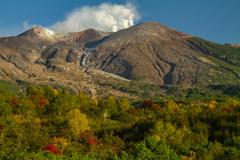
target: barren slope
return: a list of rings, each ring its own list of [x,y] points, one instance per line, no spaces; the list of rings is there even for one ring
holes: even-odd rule
[[[240,53],[240,49],[234,47],[212,43],[175,30],[156,22],[145,22],[114,33],[108,33],[91,29],[76,33],[60,33],[38,27],[33,28],[15,37],[10,37],[0,38],[0,79],[11,80],[15,81],[18,80],[44,84],[60,84],[78,90],[84,89],[93,92],[97,88],[101,91],[101,86],[97,85],[106,83],[102,82],[98,82],[105,77],[112,77],[125,82],[145,82],[157,85],[163,85],[182,84],[186,85],[197,84],[230,84],[239,82],[240,72],[239,61]],[[116,93],[120,91],[115,92],[111,91],[111,93]],[[95,84],[97,80],[98,84]]]

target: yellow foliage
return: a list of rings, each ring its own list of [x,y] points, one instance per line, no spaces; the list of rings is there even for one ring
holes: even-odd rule
[[[29,85],[31,86],[28,86],[27,91],[28,94],[33,95],[37,94],[38,90],[38,88],[33,85]]]
[[[215,108],[215,105],[211,103],[209,103],[208,107],[211,108]]]
[[[53,95],[56,97],[58,93],[59,92],[55,89],[53,89]]]
[[[182,144],[188,139],[185,138],[192,134],[191,130],[189,130],[185,125],[184,127],[179,129],[172,125],[173,124],[169,122],[165,123],[162,121],[158,121],[156,124],[155,129],[152,129],[153,137],[157,140],[163,139],[164,140],[168,143],[173,143],[180,146]]]
[[[181,156],[182,159],[185,160],[191,160],[196,159],[196,152],[192,151],[190,151],[191,156],[190,157],[182,155]]]
[[[161,139],[159,135],[152,135],[154,136],[150,136],[153,138],[157,141],[160,141]]]
[[[121,100],[120,98],[119,105],[119,110],[125,110],[129,109],[131,105],[127,98],[122,98]]]
[[[113,96],[109,96],[105,101],[105,105],[108,110],[111,111],[116,111],[117,109],[117,104],[114,97]]]
[[[38,94],[43,95],[45,94],[44,87],[40,87],[38,91]]]
[[[75,110],[70,110],[66,115],[66,119],[67,119],[71,128],[72,129],[70,129],[72,133],[75,138],[81,134],[81,133],[87,131],[85,130],[90,130],[89,123],[89,122],[85,114],[81,113],[78,109],[73,109]]]
[[[58,138],[54,137],[52,141],[52,142],[55,146],[61,150],[61,154],[63,152],[65,148],[68,144],[68,143],[66,139],[57,137]]]
[[[164,104],[163,105],[164,109],[166,109],[168,111],[178,110],[179,109],[177,104],[172,100],[164,100]]]
[[[4,132],[2,132],[0,136],[0,144],[1,146],[4,142]]]
[[[110,101],[114,102],[115,100],[116,99],[112,96],[109,96],[107,99]]]
[[[163,98],[163,103],[165,103],[169,101],[170,100],[164,99]]]
[[[36,124],[40,124],[41,122],[42,121],[38,118],[35,118],[33,122]]]
[[[238,100],[233,99],[229,99],[226,101],[229,106],[232,107],[236,107],[240,102],[236,101]]]
[[[25,125],[29,127],[31,128],[29,129],[33,129],[40,128],[41,124],[42,121],[38,118],[32,115],[31,112],[32,111],[27,111],[27,112],[26,116],[20,115],[13,115],[12,118],[15,119],[17,124],[21,125]]]
[[[189,158],[187,156],[181,155],[181,157],[183,160],[187,160]]]
[[[23,117],[25,116],[19,115],[13,115],[13,117],[12,118],[16,120],[16,122],[20,124],[25,122],[27,120]]]
[[[98,106],[98,100],[97,100],[93,98],[92,100],[91,98],[91,104],[95,105],[93,106]]]
[[[140,117],[137,116],[133,118],[135,118],[135,121],[139,121]]]
[[[47,118],[44,118],[42,121],[46,123],[48,120]]]

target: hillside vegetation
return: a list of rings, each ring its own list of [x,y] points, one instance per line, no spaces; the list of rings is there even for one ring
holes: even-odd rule
[[[240,139],[239,135],[240,131],[239,123],[240,111],[240,103],[237,98],[215,97],[210,98],[200,94],[202,92],[196,88],[188,90],[190,95],[203,96],[199,101],[197,97],[177,99],[168,99],[160,98],[156,101],[150,100],[142,100],[138,102],[132,103],[126,98],[115,99],[112,95],[104,99],[95,99],[86,97],[82,92],[72,95],[64,89],[57,90],[47,86],[43,86],[39,88],[32,85],[27,87],[27,92],[19,96],[5,89],[0,84],[0,158],[3,159],[164,159],[209,159],[240,159]],[[230,86],[210,86],[206,89],[224,92],[228,95],[239,97],[238,87]],[[173,88],[168,92],[177,92],[182,88]]]
[[[240,48],[238,47],[234,47],[226,45],[224,45],[216,43],[209,41],[196,37],[192,38],[191,39],[193,44],[199,49],[205,53],[212,56],[222,60],[230,64],[231,64],[235,65],[240,66]]]
[[[234,79],[235,78],[239,79],[235,82],[236,83],[238,83],[240,78],[240,48],[238,47],[234,47],[226,45],[223,45],[209,41],[196,37],[193,38],[189,39],[189,42],[192,44],[194,48],[201,51],[205,57],[216,64],[215,68],[218,68],[219,71],[219,69],[218,67],[222,68],[222,71],[229,75]],[[233,81],[229,80],[230,79],[225,79],[225,83],[234,83]],[[228,72],[232,72],[232,75]]]

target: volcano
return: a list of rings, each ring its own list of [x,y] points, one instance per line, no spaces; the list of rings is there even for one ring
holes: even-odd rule
[[[65,72],[70,70],[73,76],[66,78],[70,81],[75,81],[77,75],[83,75],[90,71],[98,71],[94,73],[104,73],[120,77],[127,80],[162,85],[174,85],[179,84],[183,85],[200,84],[230,84],[239,82],[240,72],[240,48],[215,43],[184,33],[178,31],[157,22],[144,22],[132,27],[114,32],[105,32],[92,29],[88,29],[80,32],[62,33],[39,27],[33,28],[15,37],[4,37],[0,38],[0,64],[1,79],[31,81],[32,78],[41,77],[51,74],[60,74],[64,77]],[[55,83],[59,83],[57,79]],[[82,68],[79,70],[75,68]]]

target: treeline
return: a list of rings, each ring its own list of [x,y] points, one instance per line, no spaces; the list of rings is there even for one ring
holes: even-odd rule
[[[65,90],[57,90],[47,86],[37,88],[31,84],[27,89],[27,93],[19,96],[7,90],[6,91],[0,83],[0,159],[112,159],[183,159],[187,160],[194,159],[240,159],[240,104],[237,100],[227,98],[216,101],[201,101],[171,100],[161,99],[156,102],[150,100],[146,100],[132,105],[127,98],[116,99],[111,96],[105,99],[98,99],[88,98],[85,94],[81,92],[76,95],[72,95]]]

